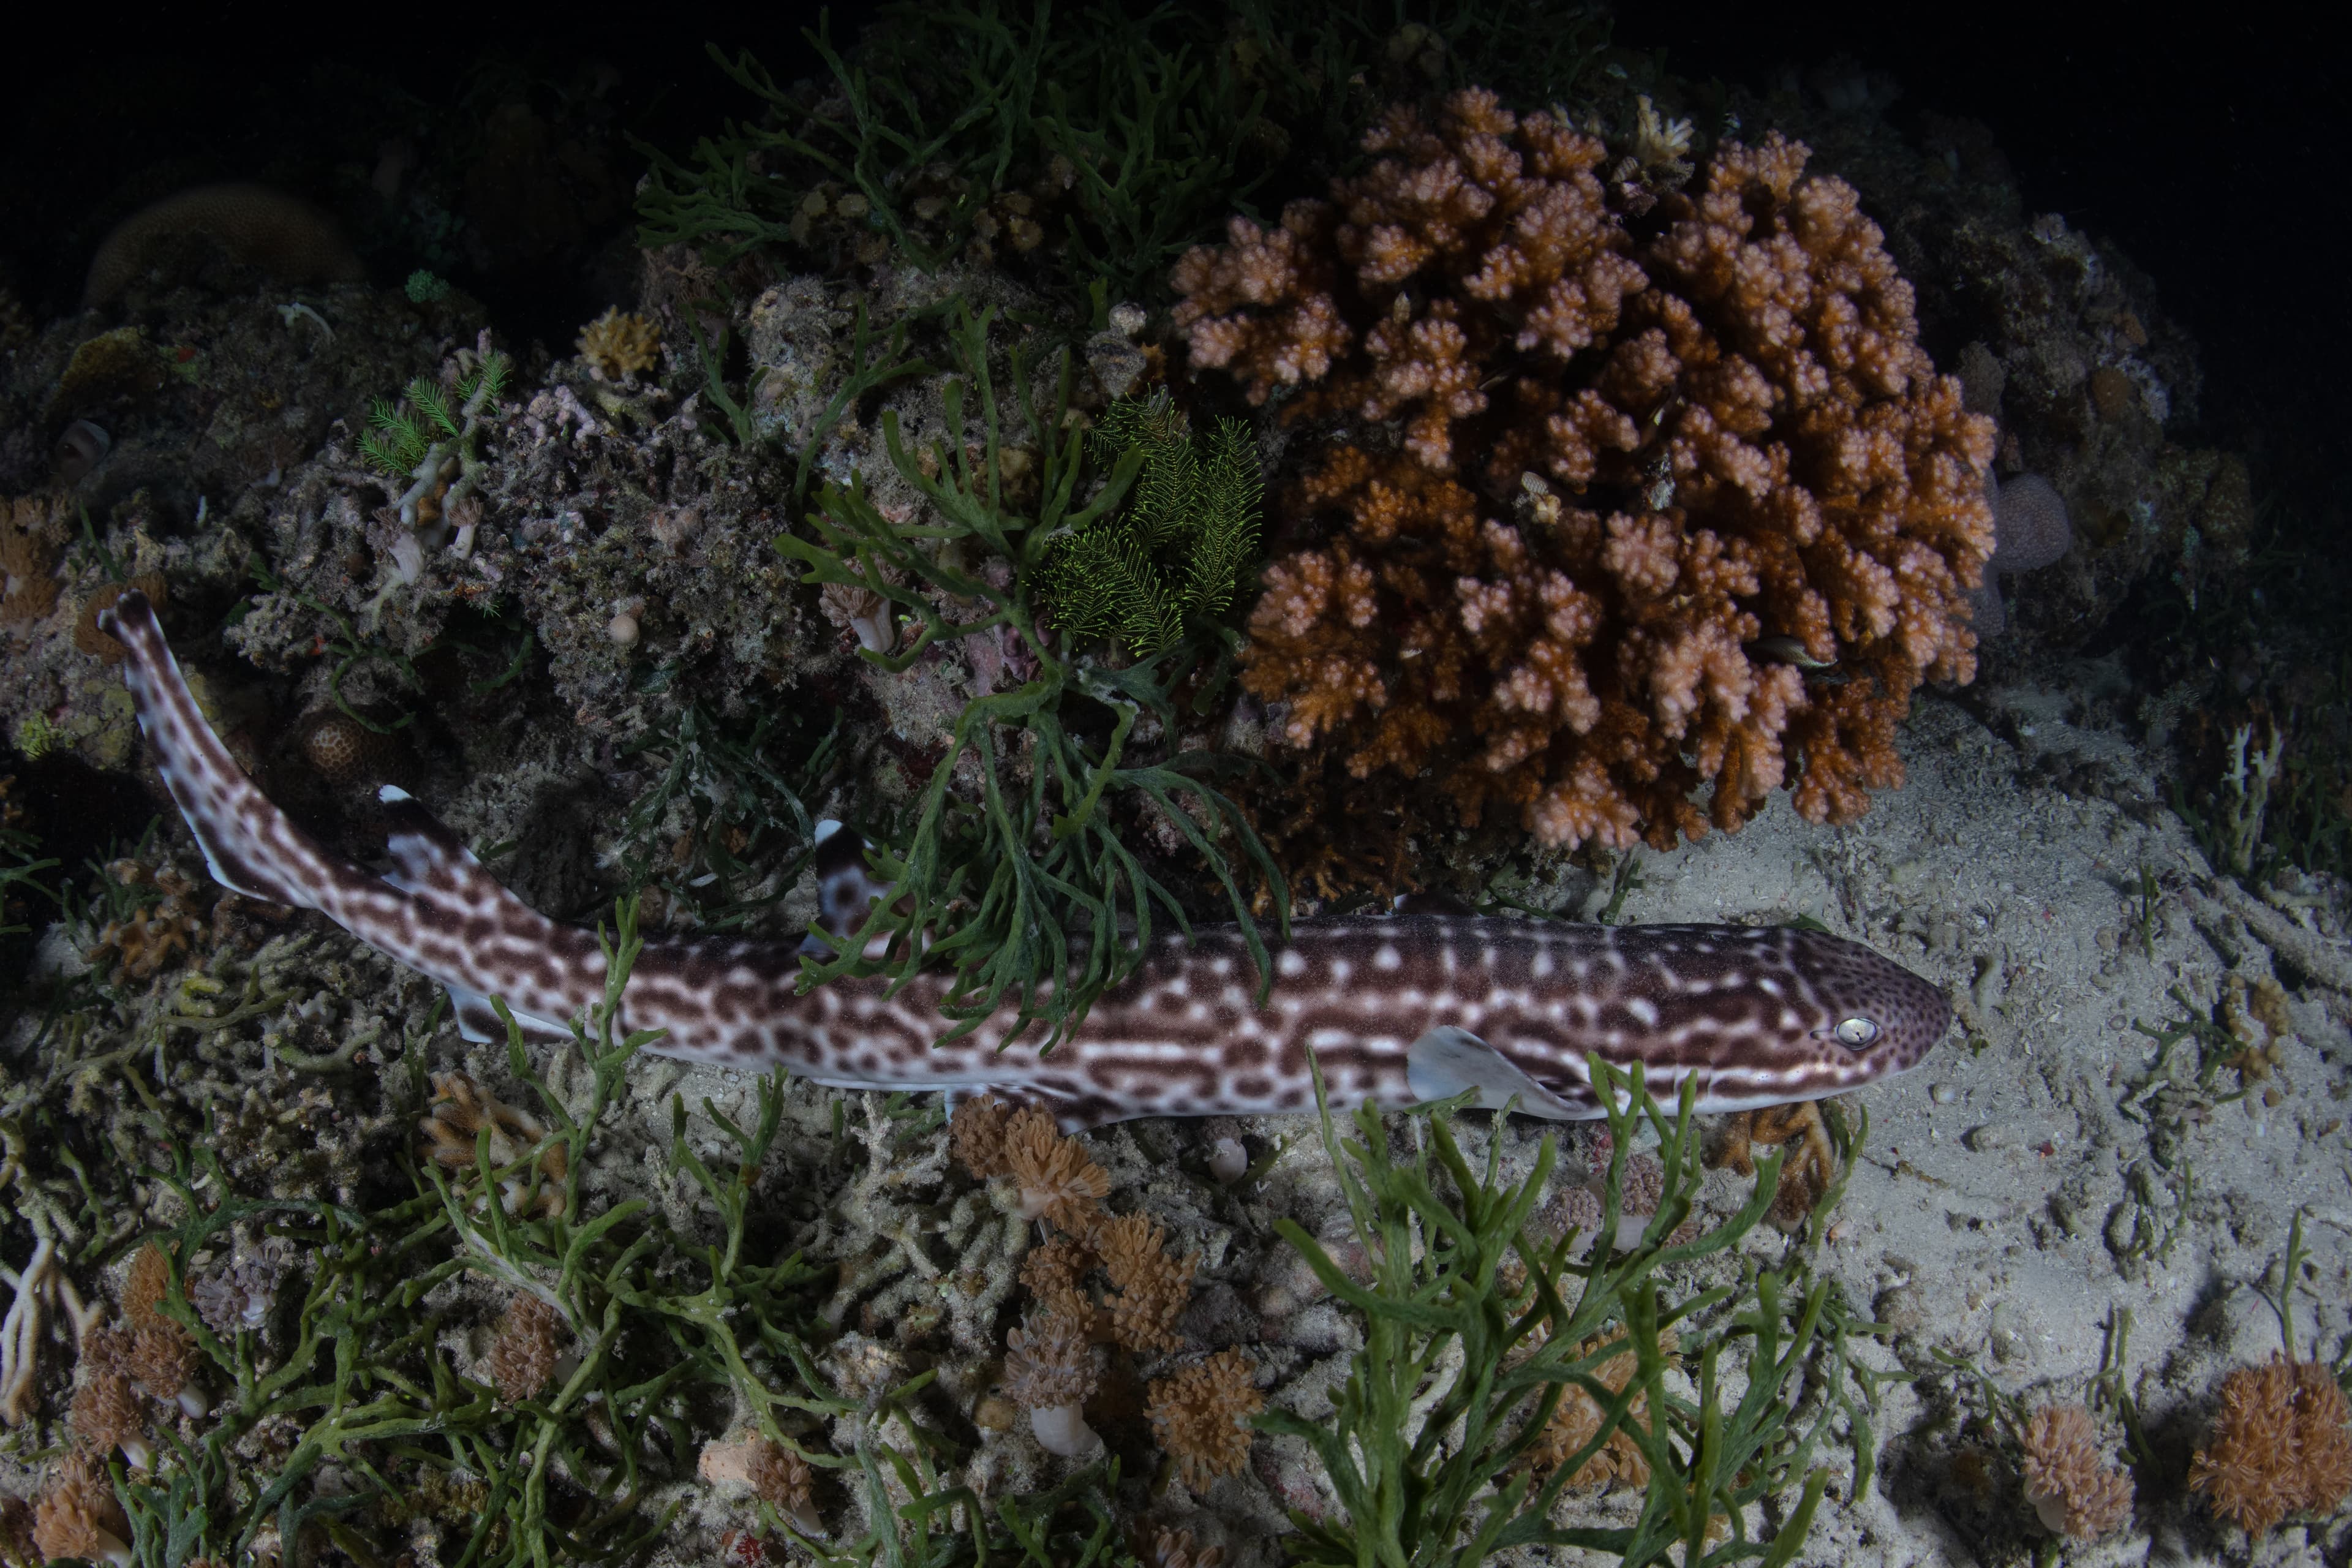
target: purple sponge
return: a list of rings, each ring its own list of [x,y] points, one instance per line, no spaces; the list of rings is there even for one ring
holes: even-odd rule
[[[1989,477],[1986,484],[1994,510],[1995,548],[1985,567],[1982,584],[1971,595],[1974,606],[1973,626],[1980,641],[2001,634],[2006,625],[2006,611],[1998,585],[1998,574],[2026,572],[2050,565],[2064,556],[2073,540],[2063,500],[2047,479],[2029,472],[1999,486]]]

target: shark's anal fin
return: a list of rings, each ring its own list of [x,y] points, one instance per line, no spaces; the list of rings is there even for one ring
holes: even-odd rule
[[[1470,1104],[1479,1109],[1502,1110],[1507,1103],[1523,1113],[1556,1120],[1585,1120],[1597,1114],[1594,1107],[1582,1107],[1543,1087],[1477,1036],[1450,1024],[1431,1029],[1413,1042],[1407,1055],[1407,1077],[1410,1089],[1421,1101],[1444,1100],[1469,1089],[1476,1092]]]
[[[444,985],[461,1035],[467,1042],[503,1044],[507,1037],[506,1028],[489,997],[451,983]],[[528,1044],[556,1045],[571,1041],[572,1033],[565,1026],[544,1019],[510,1010],[509,1014]]]

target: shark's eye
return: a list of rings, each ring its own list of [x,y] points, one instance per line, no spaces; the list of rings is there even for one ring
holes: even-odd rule
[[[1874,1043],[1880,1037],[1880,1026],[1871,1018],[1857,1016],[1845,1018],[1837,1025],[1833,1032],[1838,1041],[1847,1047],[1859,1049]]]

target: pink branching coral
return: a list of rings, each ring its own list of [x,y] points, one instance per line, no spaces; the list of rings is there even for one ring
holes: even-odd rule
[[[1693,191],[1666,195],[1634,233],[1595,174],[1603,146],[1548,112],[1517,117],[1475,89],[1448,97],[1433,120],[1395,108],[1365,140],[1377,163],[1320,201],[1294,202],[1275,231],[1235,218],[1226,245],[1191,251],[1173,273],[1193,366],[1233,374],[1255,401],[1297,387],[1285,416],[1345,426],[1287,490],[1290,531],[1323,539],[1273,561],[1244,656],[1247,689],[1286,706],[1282,740],[1335,747],[1352,775],[1431,771],[1471,822],[1491,803],[1512,806],[1546,844],[1626,846],[1743,825],[1783,784],[1809,820],[1850,821],[1903,775],[1892,729],[1923,679],[1969,680],[1976,667],[1966,604],[1993,542],[1984,485],[1993,432],[1917,345],[1911,292],[1843,181],[1803,174],[1808,150],[1773,134],[1753,149],[1726,142]],[[1809,683],[1799,664],[1838,668]]]
[[[477,1137],[485,1127],[490,1131],[488,1157],[494,1170],[516,1163],[546,1138],[546,1128],[533,1116],[504,1102],[461,1072],[435,1074],[436,1099],[419,1127],[426,1138],[421,1152],[442,1167],[459,1173],[477,1168]],[[501,1200],[509,1214],[562,1215],[567,1204],[566,1179],[570,1163],[565,1149],[558,1143],[542,1151],[534,1164],[501,1182]]]

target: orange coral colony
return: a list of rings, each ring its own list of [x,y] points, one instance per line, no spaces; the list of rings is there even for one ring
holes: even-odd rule
[[[1373,167],[1333,184],[1332,200],[1293,202],[1276,230],[1234,218],[1225,246],[1191,250],[1172,276],[1193,367],[1231,373],[1256,403],[1295,388],[1283,416],[1326,437],[1284,500],[1292,550],[1272,562],[1244,656],[1247,689],[1286,710],[1276,732],[1292,746],[1332,746],[1353,775],[1431,773],[1471,823],[1491,804],[1513,808],[1545,844],[1627,846],[1742,826],[1784,784],[1808,820],[1848,822],[1903,776],[1892,731],[1921,681],[1971,679],[1976,663],[1966,604],[1993,542],[1984,485],[1994,434],[1917,344],[1912,297],[1849,184],[1804,172],[1809,151],[1773,133],[1756,148],[1724,142],[1692,192],[1670,195],[1630,228],[1594,174],[1604,147],[1550,113],[1511,114],[1487,91],[1454,93],[1433,118],[1394,108],[1365,140]]]

